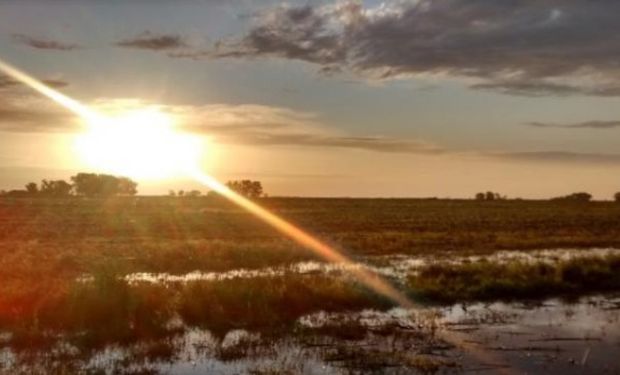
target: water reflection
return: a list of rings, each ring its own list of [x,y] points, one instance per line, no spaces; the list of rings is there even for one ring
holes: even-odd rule
[[[556,249],[524,251],[500,251],[489,254],[463,256],[448,253],[444,254],[440,252],[436,254],[419,256],[394,255],[381,257],[371,257],[360,259],[357,263],[343,264],[325,263],[313,261],[301,262],[286,266],[261,268],[257,269],[236,269],[224,272],[208,272],[196,271],[185,274],[177,275],[166,273],[133,273],[126,276],[126,280],[131,283],[141,282],[160,283],[173,283],[197,281],[211,281],[241,278],[274,277],[292,273],[307,274],[342,275],[355,269],[364,268],[381,275],[401,282],[421,268],[430,264],[459,264],[486,261],[500,264],[515,261],[538,263],[551,263],[578,258],[593,257],[603,257],[613,255],[620,255],[620,249],[610,248],[593,248],[591,249]],[[88,280],[88,275],[81,279]]]
[[[281,373],[304,374],[337,374],[360,373],[407,374],[415,370],[423,372],[475,372],[494,369],[494,363],[481,363],[442,341],[437,333],[441,330],[467,332],[472,343],[502,356],[517,372],[566,374],[577,373],[617,373],[620,369],[617,359],[620,342],[620,294],[585,297],[572,302],[555,299],[532,303],[483,303],[411,310],[397,308],[384,312],[369,310],[347,313],[332,313],[320,312],[300,318],[294,330],[279,335],[234,330],[220,338],[204,330],[187,327],[177,335],[157,341],[147,341],[123,347],[114,345],[91,353],[80,353],[76,347],[60,342],[51,352],[41,353],[14,352],[7,348],[0,350],[1,373],[47,373],[51,371],[105,373],[244,374],[266,374]]]

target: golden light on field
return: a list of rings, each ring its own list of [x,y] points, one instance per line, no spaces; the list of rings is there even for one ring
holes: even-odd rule
[[[141,180],[148,179],[160,179],[183,175],[187,165],[198,165],[200,160],[204,143],[201,138],[180,132],[175,126],[172,117],[162,112],[157,107],[146,107],[86,121],[87,130],[75,139],[75,150],[84,163],[93,169],[109,173],[126,176]]]
[[[85,120],[87,128],[83,136],[76,139],[76,147],[80,158],[84,158],[95,167],[132,177],[156,177],[182,172],[225,197],[300,244],[313,251],[327,261],[352,264],[351,260],[332,247],[324,243],[291,223],[235,192],[211,176],[201,171],[199,166],[200,144],[189,136],[176,132],[171,117],[154,108],[146,108],[109,115],[104,115],[57,91],[8,64],[0,62],[0,70],[27,85],[66,108]],[[363,283],[371,289],[405,307],[414,306],[407,297],[379,276],[362,268],[354,268],[353,274]]]
[[[153,108],[145,108],[108,116],[104,115],[53,89],[23,72],[0,60],[0,70],[25,84],[76,114],[86,122],[87,128],[82,136],[75,142],[79,156],[95,167],[104,170],[133,177],[139,176],[153,178],[182,172],[225,197],[301,245],[311,250],[327,261],[352,265],[353,261],[334,248],[254,202],[238,194],[211,176],[201,171],[199,167],[200,144],[190,137],[176,131],[172,119],[167,115]],[[363,267],[352,267],[351,273],[368,288],[406,308],[416,307],[414,303],[404,294],[379,275]],[[443,339],[466,350],[473,355],[488,362],[497,362],[494,355],[487,353],[483,348],[472,345],[461,333],[445,331],[440,335]],[[513,374],[509,368],[498,368],[497,373]]]

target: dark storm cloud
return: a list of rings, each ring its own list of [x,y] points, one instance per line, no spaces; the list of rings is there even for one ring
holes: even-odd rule
[[[114,44],[120,47],[160,51],[176,49],[178,48],[187,47],[187,44],[181,36],[169,34],[154,34],[147,31],[135,37],[122,40]]]
[[[532,127],[541,128],[552,128],[575,129],[607,129],[620,128],[620,121],[588,121],[579,123],[565,124],[548,123],[540,122],[530,122],[525,124]]]
[[[222,42],[209,53],[203,52],[197,57],[244,58],[267,56],[316,63],[322,71],[336,72],[341,70],[375,78],[391,78],[415,75],[434,74],[473,78],[482,82],[474,88],[497,90],[508,94],[529,95],[589,95],[620,96],[620,23],[616,20],[620,11],[620,1],[549,0],[498,1],[492,0],[420,0],[393,3],[369,10],[356,2],[341,2],[331,5],[294,7],[281,6],[264,13],[259,22],[241,39]],[[566,82],[577,78],[584,78],[578,82]],[[586,78],[596,78],[595,84]]]
[[[66,51],[81,49],[82,47],[77,44],[69,43],[58,41],[42,38],[38,38],[22,34],[13,34],[13,39],[17,42],[28,46],[37,49],[47,50]]]

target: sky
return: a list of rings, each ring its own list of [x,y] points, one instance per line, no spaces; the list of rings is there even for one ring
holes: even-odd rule
[[[599,199],[610,199],[620,188],[620,22],[620,2],[563,0],[500,1],[484,0],[341,1],[155,0],[0,0],[0,58],[91,107],[117,110],[152,106],[174,117],[179,130],[205,140],[202,168],[222,181],[245,178],[261,180],[268,195],[378,197],[472,197],[477,191],[493,190],[510,197],[545,198],[586,190]],[[94,171],[76,152],[75,141],[84,130],[75,116],[8,77],[0,75],[0,189],[14,189],[41,179],[67,178],[79,171]],[[189,179],[139,180],[141,194],[164,194],[170,189],[201,189]]]

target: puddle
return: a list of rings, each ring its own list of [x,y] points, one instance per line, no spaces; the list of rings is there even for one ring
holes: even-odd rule
[[[432,264],[460,264],[472,262],[487,261],[501,264],[516,261],[538,263],[550,263],[577,258],[594,257],[602,257],[612,255],[620,255],[620,249],[610,248],[593,248],[591,249],[558,249],[536,250],[526,252],[513,250],[509,251],[500,251],[490,254],[466,256],[460,256],[453,254],[439,255],[429,255],[414,257],[410,256],[398,255],[379,257],[369,257],[350,264],[339,264],[310,261],[296,263],[288,266],[263,268],[259,269],[239,269],[223,272],[208,272],[196,271],[180,275],[176,275],[165,273],[134,273],[126,276],[126,280],[131,283],[141,282],[160,283],[176,283],[196,281],[205,281],[226,280],[240,278],[273,277],[281,276],[288,273],[336,275],[343,274],[355,269],[364,268],[386,277],[402,282],[411,274],[423,267]],[[80,280],[88,280],[88,277],[84,277]]]
[[[348,273],[352,270],[362,268],[368,268],[378,272],[382,272],[380,268],[373,267],[363,263],[344,264],[340,263],[325,263],[309,261],[310,262],[302,262],[283,267],[270,267],[258,269],[239,269],[223,272],[206,272],[196,271],[189,273],[180,275],[176,275],[165,273],[135,273],[127,275],[125,278],[129,283],[146,282],[155,283],[173,283],[199,281],[209,281],[226,280],[242,278],[276,277],[291,273],[300,274],[320,274],[331,275]]]
[[[156,342],[145,342],[126,347],[111,346],[90,355],[86,361],[71,345],[60,345],[53,351],[40,354],[38,363],[30,353],[26,358],[7,349],[0,350],[0,373],[34,373],[33,369],[69,369],[109,374],[115,373],[234,374],[351,374],[403,374],[432,369],[442,373],[497,371],[500,363],[506,364],[517,373],[564,374],[603,373],[619,373],[620,367],[617,357],[620,352],[620,294],[584,297],[573,303],[555,299],[534,303],[482,303],[410,310],[398,308],[384,312],[368,310],[351,313],[332,313],[320,312],[300,318],[296,329],[283,336],[266,335],[242,330],[231,331],[222,338],[217,338],[207,331],[191,328],[176,336]],[[446,343],[441,339],[456,334],[469,344],[488,354],[483,357]]]

